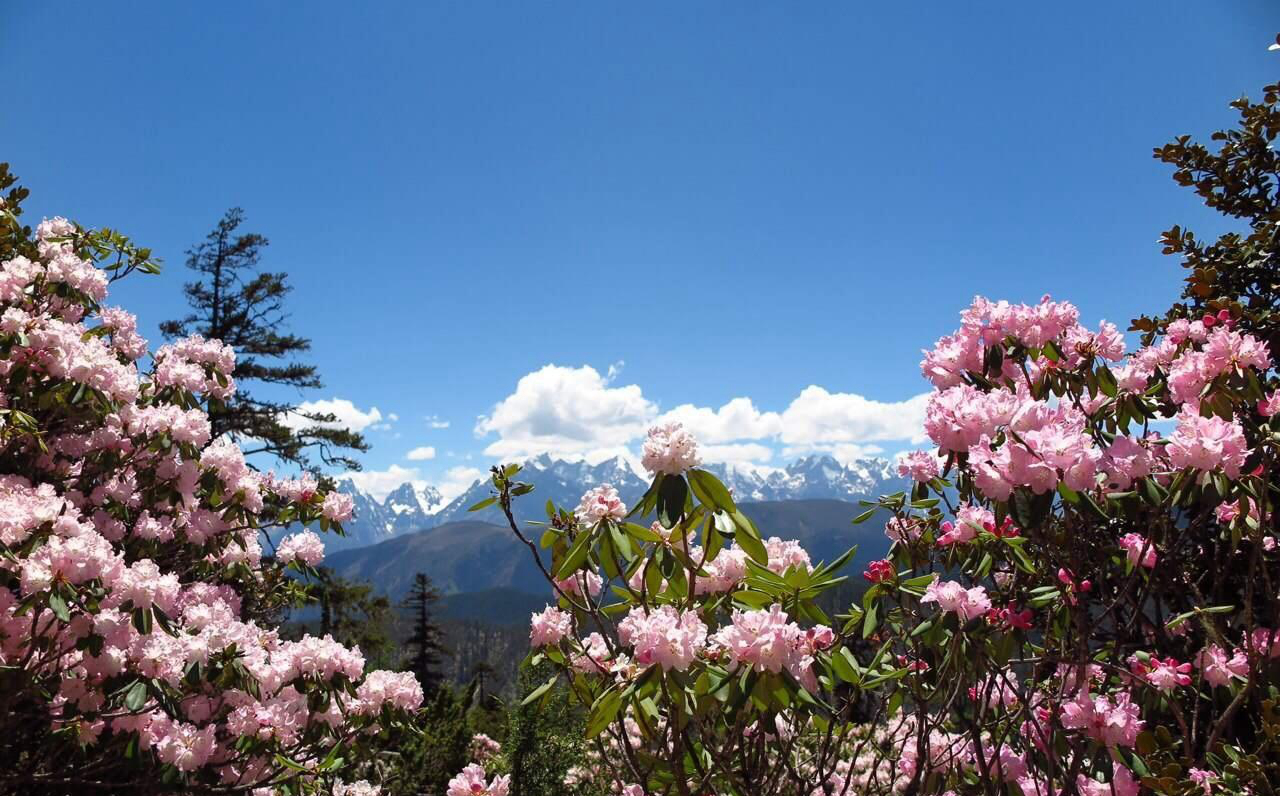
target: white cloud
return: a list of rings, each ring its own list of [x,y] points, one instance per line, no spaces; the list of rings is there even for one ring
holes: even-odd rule
[[[519,459],[543,453],[566,459],[584,458],[595,461],[626,452],[628,444],[642,435],[657,414],[657,407],[644,397],[638,385],[612,387],[608,378],[589,366],[576,368],[548,365],[521,378],[514,392],[498,403],[489,415],[478,418],[475,431],[478,436],[497,434],[498,438],[483,450],[487,456],[505,459]]]
[[[425,421],[429,428],[434,429],[445,429],[450,427],[450,421],[442,420],[436,415],[426,416]]]
[[[548,365],[521,378],[514,392],[498,403],[490,414],[479,418],[475,430],[478,436],[497,435],[483,451],[488,459],[517,460],[547,452],[555,457],[596,462],[617,454],[634,461],[643,432],[655,422],[681,422],[698,437],[704,461],[753,468],[767,467],[778,452],[788,458],[822,451],[844,461],[884,454],[921,439],[927,392],[902,401],[879,401],[854,393],[834,393],[814,384],[803,389],[782,412],[761,410],[749,397],[736,397],[717,408],[683,404],[660,414],[654,402],[646,398],[638,385],[614,386],[623,363],[612,365],[604,376],[593,368]]]
[[[774,452],[772,448],[760,443],[733,443],[735,444],[699,445],[699,452],[704,462],[730,465],[754,469],[771,459]]]
[[[405,482],[413,482],[416,486],[425,484],[419,477],[421,472],[416,468],[408,468],[393,464],[388,469],[380,471],[369,470],[361,471],[349,471],[337,477],[349,479],[363,492],[367,493],[379,501],[383,501],[390,492]]]
[[[782,419],[777,412],[761,412],[748,397],[739,397],[731,400],[717,410],[685,403],[663,414],[659,421],[666,422],[680,422],[694,434],[701,443],[719,443],[747,439],[762,439],[780,434]]]
[[[477,468],[461,466],[448,469],[444,474],[442,479],[435,485],[443,497],[446,504],[465,492],[477,481],[486,477],[488,471]]]
[[[367,411],[359,410],[351,400],[340,398],[304,402],[298,405],[297,412],[289,413],[282,422],[291,428],[296,429],[319,426],[325,428],[344,428],[356,432],[360,432],[372,426],[376,428],[390,428],[385,424],[380,424],[384,417],[377,407],[372,407]],[[301,414],[331,414],[337,419],[334,423],[313,423]]]
[[[923,422],[929,394],[924,393],[903,401],[893,402],[876,401],[854,393],[832,393],[819,386],[811,385],[803,390],[781,415],[781,440],[789,451],[797,452],[821,450],[832,451],[839,446],[853,444],[861,446],[876,442],[920,440],[923,436]]]
[[[436,449],[431,446],[420,446],[411,450],[406,454],[406,458],[411,461],[423,461],[435,458],[436,454]]]

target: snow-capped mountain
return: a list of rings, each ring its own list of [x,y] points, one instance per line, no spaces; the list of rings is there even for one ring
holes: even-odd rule
[[[352,496],[354,503],[353,519],[344,524],[345,537],[325,536],[326,548],[330,550],[348,549],[375,544],[398,535],[431,527],[437,524],[432,517],[444,504],[443,498],[435,487],[427,486],[420,488],[407,482],[396,488],[382,502],[362,491],[348,478],[337,482],[338,490]]]
[[[708,464],[706,468],[720,477],[738,501],[747,502],[835,499],[849,502],[899,490],[905,485],[891,462],[878,458],[858,459],[846,465],[829,456],[817,455],[798,459],[780,470],[763,472],[748,468]],[[355,515],[345,526],[347,538],[328,537],[325,542],[330,551],[368,546],[401,535],[459,521],[473,520],[505,524],[505,519],[496,506],[471,515],[466,509],[489,496],[488,480],[477,481],[462,494],[446,504],[437,489],[404,483],[380,501],[361,491],[349,480],[339,481],[339,489],[353,496],[355,503]],[[535,485],[534,493],[516,503],[516,514],[519,520],[538,520],[545,517],[543,508],[548,499],[561,506],[575,507],[584,491],[604,483],[612,484],[629,506],[639,499],[648,487],[649,479],[636,472],[624,459],[614,458],[592,466],[584,461],[569,462],[543,455],[525,462],[518,479]]]
[[[887,460],[875,458],[857,460],[848,465],[843,465],[831,456],[815,455],[796,460],[780,471],[774,471],[763,475],[756,470],[722,465],[709,465],[705,468],[717,475],[739,501],[776,501],[823,498],[828,499],[854,500],[895,490],[888,488],[900,481],[894,465]]]
[[[419,487],[410,483],[404,483],[389,494],[382,505],[387,514],[387,528],[393,535],[405,532],[417,530],[436,524],[430,518],[444,506],[443,497],[437,489],[431,486]]]
[[[575,507],[585,491],[601,484],[610,484],[616,488],[623,501],[630,504],[639,499],[648,488],[648,480],[642,478],[619,456],[596,465],[590,465],[584,461],[568,462],[544,454],[526,462],[516,479],[534,484],[535,490],[523,502],[517,502],[517,516],[523,519],[545,519],[544,505],[548,499],[561,506]],[[469,507],[489,496],[489,486],[487,480],[478,482],[437,514],[437,524],[469,519],[504,524],[505,519],[498,508],[494,507],[472,514],[467,511]]]

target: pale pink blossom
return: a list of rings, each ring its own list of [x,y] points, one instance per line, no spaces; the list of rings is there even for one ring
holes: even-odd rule
[[[642,448],[642,465],[652,475],[662,474],[678,476],[700,464],[696,439],[679,423],[669,423],[650,428]]]
[[[532,613],[531,618],[530,642],[533,647],[540,647],[558,644],[571,631],[572,621],[570,615],[553,606],[548,606],[540,613]]]
[[[926,588],[926,593],[921,599],[922,603],[933,602],[938,604],[939,608],[945,612],[955,613],[963,622],[985,615],[992,607],[984,587],[976,586],[967,589],[960,583],[953,581],[942,581],[937,578]]]
[[[684,670],[693,662],[705,645],[707,634],[707,627],[694,611],[680,612],[669,604],[647,612],[642,608],[632,608],[628,615],[619,623],[618,631],[620,643],[635,648],[635,662],[643,666],[658,664],[665,670]]]
[[[582,497],[579,505],[575,512],[575,516],[579,522],[592,527],[603,520],[621,521],[626,517],[627,511],[626,506],[619,497],[617,490],[612,485],[604,484],[587,491]]]
[[[490,781],[486,779],[486,773],[483,766],[473,763],[467,766],[457,775],[448,781],[446,796],[507,796],[509,789],[509,775],[497,776]]]

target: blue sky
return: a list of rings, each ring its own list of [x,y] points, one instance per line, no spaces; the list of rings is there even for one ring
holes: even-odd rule
[[[1047,292],[1076,302],[1089,323],[1161,308],[1176,294],[1180,269],[1154,245],[1159,232],[1177,222],[1210,233],[1221,227],[1149,152],[1179,132],[1203,136],[1233,119],[1226,102],[1276,79],[1280,53],[1268,53],[1280,16],[1268,2],[1043,4],[467,3],[11,3],[0,10],[0,46],[11,66],[0,152],[33,191],[29,212],[121,228],[167,260],[166,274],[118,286],[112,299],[138,313],[145,330],[181,312],[182,255],[231,204],[245,207],[251,227],[272,239],[266,266],[289,272],[295,285],[293,330],[310,337],[327,387],[302,399],[348,401],[372,444],[364,483],[380,491],[405,477],[456,487],[495,458],[517,458],[538,449],[593,458],[629,448],[650,419],[679,407],[721,458],[775,467],[803,451],[901,450],[920,406],[919,350],[956,325],[957,313],[975,293],[1030,302]]]

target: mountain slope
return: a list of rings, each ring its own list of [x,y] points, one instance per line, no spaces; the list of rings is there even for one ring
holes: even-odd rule
[[[553,459],[545,454],[525,462],[517,479],[534,484],[535,490],[528,498],[516,502],[515,516],[522,521],[545,519],[544,503],[549,499],[562,506],[575,507],[586,490],[602,484],[610,484],[616,488],[624,502],[629,505],[640,498],[648,487],[648,481],[641,478],[620,458],[609,459],[597,465],[590,465],[584,461],[570,462]],[[478,482],[436,514],[436,521],[441,524],[464,519],[474,519],[502,524],[506,521],[499,508],[491,507],[475,514],[468,514],[469,507],[490,495],[488,479]]]
[[[890,461],[875,458],[858,460],[845,466],[830,456],[811,456],[794,461],[782,469],[762,472],[754,469],[713,464],[705,468],[719,476],[739,501],[750,502],[825,499],[853,502],[906,488]],[[496,506],[470,515],[466,509],[490,495],[487,479],[479,481],[446,505],[438,489],[406,482],[390,492],[382,502],[359,490],[349,479],[339,480],[339,488],[355,499],[355,514],[346,525],[347,538],[331,536],[325,541],[331,552],[368,546],[403,535],[459,521],[477,521],[505,524],[505,519]],[[544,455],[526,461],[518,479],[534,484],[534,494],[516,503],[516,516],[522,523],[545,518],[543,507],[548,499],[562,506],[575,507],[584,492],[601,484],[612,484],[628,506],[638,500],[648,487],[649,479],[638,474],[620,457],[592,465],[583,461],[569,462]]]
[[[415,573],[424,571],[446,595],[500,589],[543,595],[549,591],[527,548],[517,541],[508,527],[468,519],[401,536],[368,547],[337,552],[326,557],[325,564],[344,577],[372,583],[376,590],[398,601],[406,592]],[[847,572],[856,575],[865,561],[884,556],[889,544],[878,523],[853,526],[850,520],[859,513],[858,505],[835,500],[799,500],[740,504],[743,511],[756,522],[763,535],[799,540],[815,561],[832,560],[853,545],[859,545],[858,554]]]

